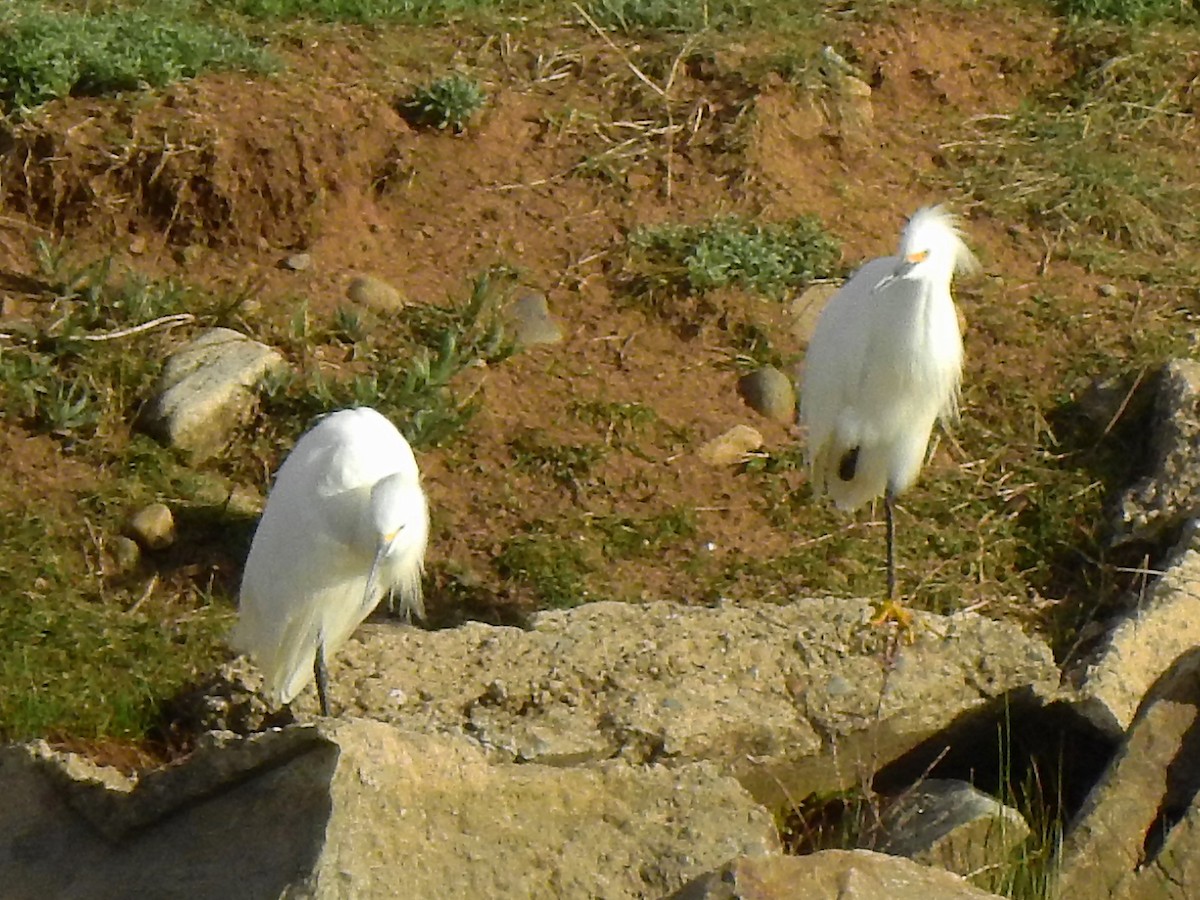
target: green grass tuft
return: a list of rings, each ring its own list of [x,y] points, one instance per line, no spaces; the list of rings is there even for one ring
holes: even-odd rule
[[[773,224],[749,223],[735,217],[720,218],[704,225],[663,225],[636,229],[629,235],[630,267],[640,289],[702,292],[729,286],[741,287],[771,296],[781,296],[786,290],[802,286],[817,278],[826,277],[835,272],[840,256],[839,245],[815,217],[802,216],[786,222]]]
[[[449,128],[457,133],[463,132],[472,119],[482,108],[486,100],[486,94],[478,81],[459,74],[454,74],[433,81],[414,90],[401,104],[401,109],[407,119],[415,125],[443,129]]]
[[[138,89],[144,86],[158,87],[214,69],[243,68],[265,72],[274,67],[270,57],[243,37],[213,26],[157,11],[113,11],[92,15],[35,8],[16,8],[0,14],[0,100],[8,112],[35,107],[49,101],[75,95],[99,95]]]

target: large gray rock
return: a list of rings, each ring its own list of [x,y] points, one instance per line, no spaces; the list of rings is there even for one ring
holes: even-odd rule
[[[997,896],[976,888],[960,877],[945,871],[920,865],[909,860],[866,850],[826,850],[806,856],[771,856],[735,859],[715,872],[702,876],[671,896],[668,900],[997,900]]]
[[[1073,898],[1103,898],[1113,900],[1189,900],[1200,895],[1200,649],[1193,649],[1180,658],[1146,697],[1125,742],[1098,785],[1092,791],[1068,833],[1060,859],[1057,896],[1065,900]]]
[[[405,730],[467,736],[495,758],[565,765],[616,758],[635,764],[712,761],[774,809],[793,804],[815,791],[843,789],[990,699],[1031,685],[1057,684],[1058,672],[1048,647],[1013,626],[966,613],[947,617],[916,612],[916,642],[893,648],[888,630],[871,625],[872,605],[857,599],[807,599],[783,606],[755,602],[701,609],[663,602],[645,604],[599,603],[536,615],[529,630],[475,624],[434,632],[386,624],[363,627],[331,663],[332,699],[335,710],[394,723]],[[312,690],[293,704],[303,714],[316,712]]]
[[[136,896],[254,900],[258,898],[429,897],[625,898],[662,896],[732,856],[778,852],[778,839],[770,816],[734,782],[703,763],[675,769],[610,764],[576,769],[489,763],[479,749],[460,739],[403,733],[384,723],[346,720],[268,733],[213,750],[161,774],[156,783],[140,784],[34,744],[0,750],[0,882],[10,900],[55,897],[123,898]]]
[[[1071,675],[1079,692],[1073,704],[1077,711],[1108,735],[1119,738],[1129,726],[1148,689],[1185,651],[1200,644],[1200,541],[1193,519],[1185,528],[1181,539],[1163,564],[1163,574],[1151,584],[1150,588],[1132,599],[1136,606],[1116,622],[1103,646],[1086,665]]]
[[[881,852],[908,857],[922,864],[934,865],[964,875],[1004,863],[1012,850],[1028,837],[1030,829],[1020,813],[965,782],[953,780],[929,779],[921,782],[887,804],[880,821],[883,839],[873,847]]]
[[[1155,397],[1152,461],[1149,475],[1124,493],[1118,505],[1115,516],[1114,541],[1118,543],[1136,540],[1155,541],[1187,519],[1200,517],[1200,363],[1182,359],[1171,362],[1164,367]]]
[[[142,416],[143,427],[164,442],[188,453],[195,460],[201,460],[218,452],[224,447],[237,424],[252,412],[254,396],[252,390],[267,374],[287,368],[284,359],[277,351],[230,329],[215,328],[207,331],[171,355],[166,362],[154,396]]]

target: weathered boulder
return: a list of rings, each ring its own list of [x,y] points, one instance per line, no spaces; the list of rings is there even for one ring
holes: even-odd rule
[[[826,850],[806,856],[769,856],[735,859],[715,872],[701,876],[671,896],[668,900],[996,900],[997,896],[977,888],[957,875],[939,869],[923,866],[906,859],[866,850]]]
[[[881,852],[910,858],[917,862],[940,867],[959,874],[966,875],[1004,862],[1012,850],[1028,837],[1030,829],[1020,813],[965,782],[954,780],[926,779],[885,805],[880,824],[882,838],[873,848]]]
[[[1108,735],[1118,737],[1128,728],[1147,691],[1182,653],[1200,644],[1200,544],[1195,519],[1185,527],[1182,537],[1163,564],[1163,574],[1151,584],[1148,590],[1132,599],[1133,609],[1115,623],[1106,641],[1088,663],[1071,675],[1079,691],[1074,704],[1077,711]]]
[[[390,722],[409,731],[467,736],[495,758],[562,765],[618,758],[634,764],[712,761],[772,808],[784,808],[814,792],[847,788],[958,718],[996,698],[1036,684],[1057,684],[1058,672],[1048,647],[1012,626],[971,614],[944,616],[917,612],[915,643],[896,646],[889,631],[870,624],[871,604],[856,599],[808,599],[784,606],[750,602],[705,609],[664,602],[633,604],[606,602],[536,615],[529,630],[476,623],[436,632],[388,624],[363,627],[331,663],[332,701],[336,711]],[[292,704],[302,714],[316,713],[312,690]]]
[[[1077,816],[1066,837],[1060,859],[1057,889],[1059,898],[1104,898],[1108,900],[1183,900],[1200,896],[1200,657],[1200,648],[1185,653],[1150,691],[1129,730],[1126,741]]]
[[[171,355],[165,363],[154,396],[142,414],[141,425],[161,441],[189,453],[195,461],[206,458],[222,449],[236,426],[252,409],[254,387],[269,373],[286,368],[286,363],[277,351],[230,329],[213,327]]]
[[[1190,518],[1200,517],[1200,362],[1181,359],[1168,363],[1163,369],[1155,397],[1150,474],[1124,493],[1115,511],[1114,542],[1119,543],[1136,540],[1155,541]]]
[[[616,763],[576,769],[489,763],[477,746],[451,737],[407,734],[383,723],[346,719],[270,732],[222,746],[138,784],[36,744],[0,749],[0,782],[7,801],[0,805],[0,877],[6,898],[84,897],[295,898],[445,897],[661,897],[732,856],[777,852],[779,844],[771,818],[734,780],[717,774],[710,765],[636,768]]]

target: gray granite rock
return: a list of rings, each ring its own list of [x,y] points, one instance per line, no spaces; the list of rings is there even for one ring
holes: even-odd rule
[[[225,445],[236,426],[252,411],[255,387],[270,373],[287,368],[283,358],[277,351],[230,329],[214,328],[205,332],[172,354],[166,361],[153,397],[141,417],[142,427],[165,443],[184,451],[197,461],[219,452]]]

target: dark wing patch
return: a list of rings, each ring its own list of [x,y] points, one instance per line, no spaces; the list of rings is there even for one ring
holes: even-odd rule
[[[839,463],[838,470],[838,475],[839,479],[845,482],[852,481],[856,473],[857,465],[859,454],[859,447],[854,447],[846,452],[842,457]]]

